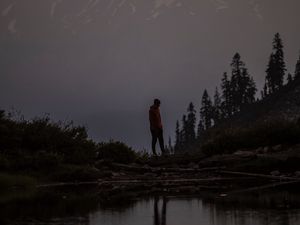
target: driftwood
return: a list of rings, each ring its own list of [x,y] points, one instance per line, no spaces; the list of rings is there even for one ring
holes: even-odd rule
[[[196,172],[201,172],[214,171],[226,168],[224,167],[216,167],[198,168],[172,168],[154,167],[143,167],[133,166],[122,164],[112,163],[111,166],[112,168],[119,169],[126,171],[136,172],[143,173],[148,172],[152,173],[167,172],[189,173]]]
[[[112,184],[118,185],[119,184],[145,184],[166,183],[191,183],[204,182],[223,181],[236,180],[236,178],[202,178],[196,179],[198,178],[192,179],[186,179],[182,178],[184,179],[161,179],[143,180],[134,179],[126,180],[99,180],[99,185]]]
[[[63,182],[57,183],[43,184],[35,186],[38,188],[58,187],[63,186],[71,186],[88,185],[96,185],[100,182],[96,181],[91,181],[93,182]]]
[[[289,180],[300,181],[300,179],[298,178],[282,176],[276,176],[270,175],[258,174],[252,173],[238,172],[228,171],[224,171],[220,170],[222,171],[218,171],[218,173],[232,175],[237,175],[248,176],[260,178],[264,178],[276,180]]]

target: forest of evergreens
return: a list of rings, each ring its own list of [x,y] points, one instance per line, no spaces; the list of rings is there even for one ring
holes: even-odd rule
[[[188,105],[187,114],[182,116],[181,123],[177,120],[175,134],[176,134],[174,147],[172,147],[175,153],[188,151],[197,149],[206,142],[209,141],[207,137],[212,135],[207,135],[208,131],[217,127],[237,114],[243,112],[243,109],[250,107],[256,103],[261,102],[265,99],[279,92],[285,86],[300,78],[300,54],[296,66],[294,74],[288,73],[286,67],[284,58],[283,43],[279,33],[276,33],[273,40],[273,50],[270,56],[269,62],[266,69],[265,83],[263,88],[260,92],[260,97],[258,97],[256,84],[253,78],[247,68],[245,62],[243,62],[239,53],[234,54],[230,65],[231,69],[231,73],[224,72],[221,81],[221,86],[216,88],[212,99],[207,90],[204,90],[201,100],[201,105],[199,111],[199,119],[197,119],[197,113],[194,105],[192,102]],[[257,145],[263,145],[264,143],[257,143]],[[243,141],[249,142],[248,138]],[[244,146],[240,144],[240,149]],[[224,132],[224,129],[218,133]],[[268,127],[269,123],[264,126]],[[197,126],[196,121],[199,121]]]

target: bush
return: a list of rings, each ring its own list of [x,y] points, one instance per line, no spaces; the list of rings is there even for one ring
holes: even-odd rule
[[[126,164],[134,162],[137,158],[138,156],[136,152],[125,144],[121,142],[117,142],[111,141],[107,143],[102,143],[98,144],[98,158],[101,160],[105,160],[114,162],[118,163],[122,163]]]
[[[258,122],[252,126],[247,128],[231,128],[220,130],[215,130],[209,134],[209,136],[203,144],[201,148],[204,153],[208,155],[231,153],[237,150],[242,149],[251,149],[260,147],[265,146],[272,146],[280,144],[287,144],[287,145],[299,143],[300,141],[300,127],[295,123],[290,121],[282,120],[273,120],[271,121]]]
[[[62,165],[50,174],[50,180],[60,181],[69,182],[79,182],[96,181],[101,175],[100,171],[97,169],[93,167],[89,166],[67,165]]]
[[[26,176],[17,175],[3,174],[4,173],[0,174],[0,190],[6,190],[8,189],[17,187],[18,188],[28,189],[32,188],[36,185],[36,181],[33,178]]]
[[[52,122],[48,116],[41,118],[36,118],[30,121],[20,120],[13,120],[5,115],[4,111],[0,111],[0,154],[6,156],[10,163],[6,163],[2,165],[11,165],[11,168],[16,169],[35,168],[43,168],[56,166],[60,163],[82,164],[88,164],[94,162],[96,158],[96,149],[97,145],[91,140],[88,139],[86,128],[82,126],[74,126],[72,122],[65,123],[59,122]]]

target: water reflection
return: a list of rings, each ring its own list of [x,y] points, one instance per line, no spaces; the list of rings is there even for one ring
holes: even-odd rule
[[[167,199],[164,195],[162,198],[162,203],[161,214],[159,211],[159,198],[160,197],[156,196],[154,198],[154,225],[166,225],[166,221],[167,205]]]
[[[197,197],[188,197],[156,196],[138,199],[125,196],[117,198],[111,198],[103,199],[99,198],[99,194],[97,188],[92,189],[83,188],[71,190],[51,190],[40,192],[34,196],[27,197],[24,199],[14,199],[10,201],[0,201],[0,224],[49,225],[67,224],[94,225],[178,225],[186,224],[191,225],[296,225],[300,224],[300,196],[297,190],[279,190],[259,192],[228,196],[224,198],[216,194],[203,193]]]

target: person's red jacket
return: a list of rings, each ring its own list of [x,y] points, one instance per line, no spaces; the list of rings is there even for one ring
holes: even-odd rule
[[[159,107],[158,107],[154,105],[150,107],[149,113],[150,129],[162,129],[162,125],[160,113]]]

